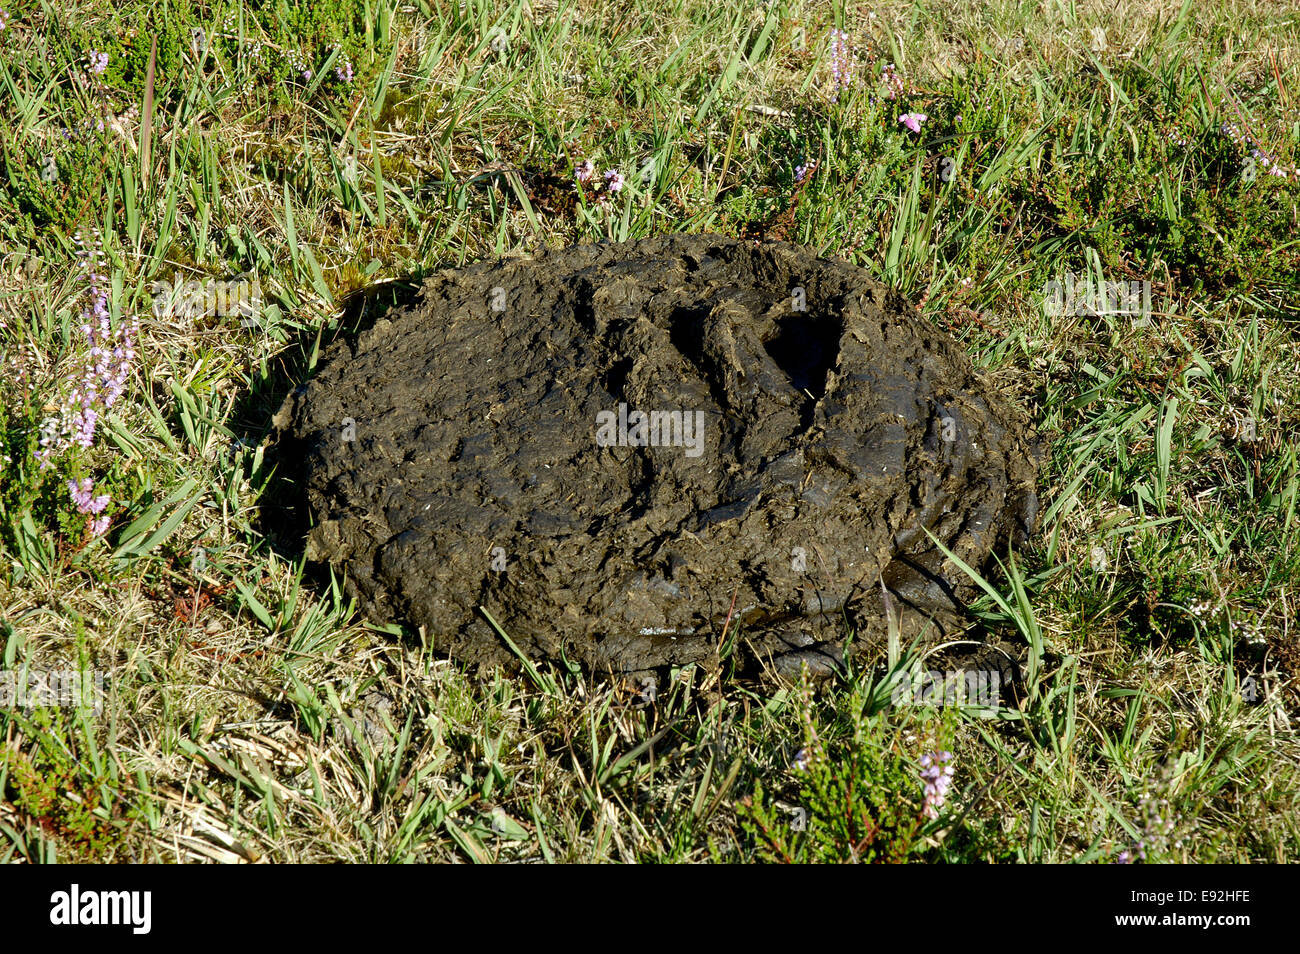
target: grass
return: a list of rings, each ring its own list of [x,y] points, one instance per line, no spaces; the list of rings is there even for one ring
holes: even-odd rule
[[[189,861],[1292,861],[1300,859],[1297,647],[1300,243],[1295,237],[1300,134],[1300,12],[1268,2],[866,3],[535,0],[531,2],[61,3],[6,0],[0,38],[0,646],[9,687],[58,669],[105,673],[101,706],[0,708],[0,860]],[[1040,536],[986,574],[971,626],[1013,648],[1020,674],[995,705],[898,705],[897,687],[943,660],[897,644],[826,689],[743,685],[721,670],[684,669],[655,694],[524,660],[521,672],[470,672],[425,650],[421,634],[360,619],[337,578],[304,560],[292,497],[266,448],[273,411],[331,338],[380,312],[432,270],[556,244],[705,230],[789,239],[857,263],[909,297],[1034,417],[1047,443]],[[83,371],[85,291],[73,236],[101,231],[110,327],[140,325],[123,395],[102,415],[92,447],[67,447],[39,467],[40,435]],[[1051,305],[1043,288],[1072,281],[1149,283],[1150,315]],[[252,316],[177,304],[178,288],[254,276],[258,306]],[[952,785],[933,819],[924,810],[921,757],[951,751]],[[72,502],[65,482],[87,478],[108,498],[102,535]],[[583,159],[627,177],[621,192],[572,185]],[[829,32],[848,32],[853,82],[836,92]],[[919,134],[897,122],[903,111],[927,114]],[[903,83],[895,99],[881,69],[890,62]]]

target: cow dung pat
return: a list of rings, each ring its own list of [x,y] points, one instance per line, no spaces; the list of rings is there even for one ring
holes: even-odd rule
[[[779,671],[830,670],[842,661],[847,632],[868,646],[885,633],[891,614],[905,635],[957,632],[971,581],[935,544],[936,539],[972,568],[1033,529],[1038,452],[1026,417],[976,372],[961,347],[859,269],[788,244],[705,235],[665,235],[635,242],[577,247],[439,272],[425,282],[416,300],[328,350],[317,375],[291,395],[276,420],[299,463],[313,522],[307,555],[345,570],[347,586],[370,618],[422,627],[433,647],[465,662],[512,662],[516,653],[485,617],[485,609],[527,658],[577,661],[594,670],[627,673],[717,659],[729,643],[749,663],[773,662]]]

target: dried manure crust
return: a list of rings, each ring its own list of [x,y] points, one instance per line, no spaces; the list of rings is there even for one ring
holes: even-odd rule
[[[904,632],[954,633],[970,583],[935,547],[926,529],[972,567],[1033,529],[1037,459],[1028,420],[978,375],[959,346],[858,269],[780,242],[754,243],[713,235],[671,235],[629,243],[579,247],[437,273],[412,304],[327,353],[318,374],[290,397],[276,419],[300,460],[313,523],[307,553],[340,567],[369,618],[422,626],[436,648],[465,661],[509,662],[514,654],[478,610],[485,607],[529,659],[564,658],[601,671],[628,672],[716,659],[725,624],[743,659],[794,672],[803,661],[824,671],[840,662],[849,630],[868,643],[886,631],[886,602],[900,615]]]

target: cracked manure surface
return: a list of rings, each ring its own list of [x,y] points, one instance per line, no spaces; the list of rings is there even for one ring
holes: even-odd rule
[[[369,618],[422,626],[435,648],[467,662],[511,662],[514,654],[478,611],[485,607],[531,660],[566,657],[600,671],[629,672],[716,659],[724,626],[744,660],[795,673],[803,662],[824,673],[841,661],[847,632],[874,646],[887,628],[882,580],[907,635],[959,633],[970,581],[935,548],[924,527],[972,567],[1033,530],[1037,457],[1028,419],[976,373],[961,347],[857,268],[787,245],[692,234],[576,248],[440,272],[427,280],[414,302],[327,351],[318,374],[290,397],[277,418],[299,461],[313,522],[307,555],[339,566]]]

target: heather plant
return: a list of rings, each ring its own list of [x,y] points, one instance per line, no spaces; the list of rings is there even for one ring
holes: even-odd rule
[[[841,94],[853,85],[856,77],[856,54],[848,34],[844,30],[834,29],[830,32],[828,50],[832,77],[831,88],[833,102],[838,102]]]
[[[938,747],[934,738],[950,734],[951,728],[938,721],[910,730],[902,730],[873,705],[871,688],[852,692],[835,713],[821,712],[806,681],[794,698],[793,713],[802,729],[801,743],[782,780],[756,781],[753,793],[744,799],[740,813],[742,825],[762,859],[790,863],[820,862],[895,863],[922,856],[934,846],[927,837],[940,826],[954,779],[953,754]]]
[[[99,233],[85,239],[79,232],[74,238],[78,260],[79,312],[74,327],[82,345],[58,365],[65,373],[42,386],[11,393],[5,408],[5,465],[12,472],[27,478],[28,494],[10,493],[5,508],[12,516],[29,507],[37,513],[56,515],[62,531],[75,541],[102,536],[111,522],[110,495],[96,491],[95,478],[84,476],[102,419],[125,393],[136,352],[138,321],[122,319],[114,324],[110,311],[110,279],[105,273],[105,254]],[[32,368],[19,354],[20,383],[26,383]],[[38,423],[31,398],[40,397],[46,415]],[[51,497],[60,485],[66,494],[62,508]],[[79,529],[66,504],[86,518]]]
[[[278,104],[287,105],[303,92],[319,87],[321,79],[329,78],[341,88],[351,87],[358,76],[353,61],[361,62],[362,44],[358,42],[358,30],[363,24],[367,6],[354,0],[328,0],[318,4],[281,5],[273,8],[238,6],[209,27],[222,56],[239,64],[245,73],[248,92],[262,91]],[[386,18],[377,39],[385,48],[390,42]]]
[[[1174,792],[1172,765],[1166,764],[1153,777],[1145,782],[1143,791],[1136,797],[1132,811],[1132,827],[1136,835],[1128,846],[1117,853],[1114,859],[1119,864],[1176,862],[1181,860],[1184,844],[1194,833],[1195,823],[1185,821],[1170,796]]]
[[[598,234],[612,235],[620,217],[630,208],[630,204],[640,190],[629,190],[625,193],[628,178],[615,166],[600,171],[590,157],[574,164],[572,175],[581,215],[589,227]]]
[[[99,234],[87,243],[79,232],[74,238],[82,270],[76,278],[85,285],[79,330],[86,340],[87,349],[80,375],[63,398],[58,408],[59,414],[43,423],[38,458],[42,467],[46,467],[72,447],[88,449],[93,445],[101,414],[112,408],[124,391],[131,362],[135,355],[134,344],[138,323],[113,325],[109,310],[109,278],[100,271],[105,257]]]
[[[71,860],[106,862],[119,853],[127,831],[137,819],[135,810],[128,808],[123,819],[123,806],[114,793],[121,783],[118,767],[112,759],[104,757],[86,731],[87,723],[77,717],[76,712],[36,707],[27,713],[14,716],[27,735],[36,739],[34,746],[19,746],[11,740],[0,742],[0,798],[35,820],[64,845]]]
[[[0,195],[4,195],[17,219],[15,226],[27,241],[33,240],[44,230],[52,227],[70,234],[85,220],[87,212],[103,195],[102,169],[107,140],[101,125],[102,117],[82,112],[79,124],[49,136],[46,142],[31,141],[19,144],[6,140],[0,143]]]

